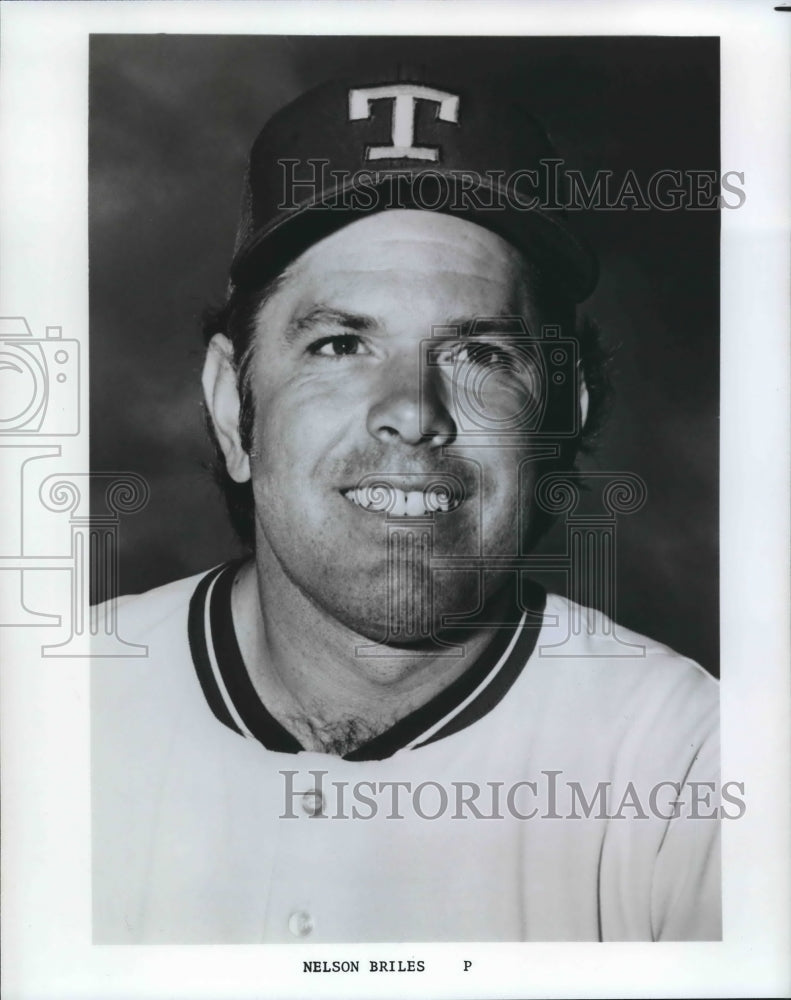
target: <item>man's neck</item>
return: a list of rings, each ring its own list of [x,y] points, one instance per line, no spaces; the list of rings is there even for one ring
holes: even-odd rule
[[[241,653],[258,696],[272,715],[308,749],[344,755],[369,741],[447,688],[475,662],[494,637],[496,629],[479,629],[466,634],[458,655],[450,656],[440,650],[397,648],[378,645],[328,617],[271,567],[263,573],[252,560],[238,571],[232,592],[232,615]],[[358,649],[365,646],[370,655],[360,655]]]

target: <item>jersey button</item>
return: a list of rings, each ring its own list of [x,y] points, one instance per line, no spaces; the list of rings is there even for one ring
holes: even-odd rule
[[[318,789],[312,789],[303,793],[301,801],[301,807],[306,814],[313,817],[321,815],[324,811],[325,805],[324,797]]]
[[[288,922],[288,926],[291,933],[297,937],[303,937],[307,936],[312,932],[314,925],[312,916],[307,911],[296,911],[290,915]]]

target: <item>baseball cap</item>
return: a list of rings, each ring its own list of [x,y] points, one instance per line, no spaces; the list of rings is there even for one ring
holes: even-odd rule
[[[393,73],[374,80],[334,80],[308,91],[276,113],[265,125],[250,150],[241,215],[230,274],[232,286],[239,288],[266,281],[316,241],[365,214],[395,208],[413,208],[450,214],[484,225],[516,246],[572,301],[579,302],[592,292],[597,276],[597,261],[588,245],[570,229],[557,186],[560,161],[543,127],[521,106],[503,94],[480,86],[447,84],[437,80]]]

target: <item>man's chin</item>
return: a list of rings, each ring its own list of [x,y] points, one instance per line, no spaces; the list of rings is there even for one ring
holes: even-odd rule
[[[370,642],[417,653],[446,645],[451,631],[447,624],[450,619],[458,621],[474,614],[480,608],[480,595],[476,580],[469,579],[463,583],[458,578],[468,574],[453,574],[458,584],[451,589],[446,587],[395,587],[391,581],[378,581],[363,592],[347,590],[343,605],[333,600],[333,606],[326,608],[332,616],[352,631]]]

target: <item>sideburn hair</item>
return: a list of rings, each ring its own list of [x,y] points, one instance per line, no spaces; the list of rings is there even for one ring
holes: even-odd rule
[[[223,334],[231,341],[237,389],[240,398],[239,431],[242,447],[249,455],[253,448],[254,406],[251,371],[255,354],[257,321],[261,311],[286,280],[286,271],[260,287],[251,289],[233,289],[223,306],[205,308],[202,319],[202,331],[206,347],[216,334]],[[208,409],[204,406],[204,421],[213,451],[211,467],[212,476],[222,493],[233,528],[242,545],[250,552],[254,551],[255,540],[254,500],[251,480],[240,484],[229,475],[222,450]]]

